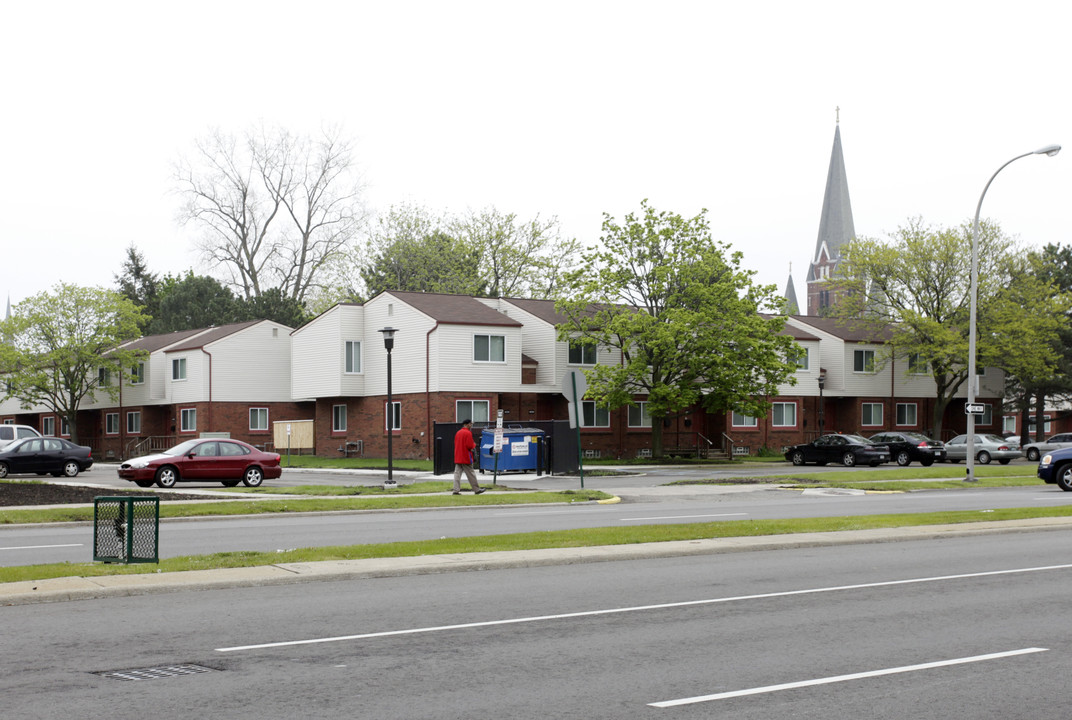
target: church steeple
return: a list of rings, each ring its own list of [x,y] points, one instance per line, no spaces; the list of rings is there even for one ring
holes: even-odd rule
[[[833,302],[828,290],[824,289],[825,281],[832,277],[844,246],[855,238],[855,233],[840,134],[839,121],[836,126],[816,245],[807,277],[808,315],[818,315]]]
[[[784,296],[786,301],[785,310],[785,315],[795,315],[799,314],[799,306],[796,295],[792,274],[792,268],[790,263],[789,276]]]

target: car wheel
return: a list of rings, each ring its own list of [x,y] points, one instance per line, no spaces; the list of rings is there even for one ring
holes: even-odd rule
[[[162,488],[173,488],[179,479],[179,472],[174,466],[163,466],[156,471],[155,478],[155,483]]]
[[[263,471],[258,467],[251,467],[246,470],[243,480],[243,484],[248,487],[257,487],[261,485],[263,481]]]
[[[856,462],[856,457],[854,453],[850,452],[846,452],[843,456],[842,461],[843,465],[847,467],[851,467],[855,466]]]
[[[1058,468],[1055,474],[1056,482],[1060,489],[1067,492],[1072,491],[1072,463],[1066,463]]]
[[[1007,465],[1010,463],[1011,459],[1002,459],[998,461],[1001,465]]]
[[[134,482],[138,487],[145,488],[151,487],[155,482],[152,480],[135,480]]]
[[[0,478],[7,478],[9,471],[8,464],[4,462],[0,462]]]
[[[1040,456],[1040,451],[1036,448],[1029,448],[1026,455],[1027,459],[1033,462],[1039,461]]]
[[[67,477],[76,477],[79,473],[81,469],[79,463],[73,460],[69,460],[64,464],[63,474]]]
[[[798,450],[792,453],[791,460],[794,466],[801,466],[805,464],[804,456],[802,452]]]
[[[991,463],[991,455],[986,451],[980,451],[977,455],[977,461],[981,464],[985,465]]]
[[[907,451],[902,450],[897,454],[896,459],[897,464],[902,467],[907,466],[911,463],[911,459]]]
[[[927,467],[928,467],[934,464],[934,460],[932,459],[926,460],[928,459],[925,459],[920,461],[922,466]]]
[[[221,482],[224,487],[234,487],[238,485],[240,481],[236,480],[225,480]]]

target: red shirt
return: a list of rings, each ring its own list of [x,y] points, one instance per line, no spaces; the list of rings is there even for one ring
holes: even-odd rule
[[[476,445],[472,433],[468,427],[463,426],[455,435],[454,444],[454,459],[456,464],[469,465],[473,463],[471,451],[475,449]]]

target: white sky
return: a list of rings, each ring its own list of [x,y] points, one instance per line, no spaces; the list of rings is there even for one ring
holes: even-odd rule
[[[0,57],[4,76],[0,124],[0,301],[8,294],[13,304],[60,281],[112,287],[128,246],[135,243],[154,272],[208,271],[195,263],[193,230],[176,225],[170,166],[213,126],[238,132],[259,121],[308,132],[340,123],[352,137],[373,210],[405,201],[452,212],[491,206],[524,217],[558,215],[564,232],[590,244],[598,240],[603,211],[620,218],[648,197],[656,208],[691,215],[707,207],[713,236],[744,252],[744,265],[783,291],[791,264],[799,300],[815,243],[838,106],[841,132],[857,234],[882,237],[915,215],[943,227],[970,220],[987,179],[1007,159],[1055,142],[1071,145],[1061,156],[1025,158],[1003,171],[989,191],[982,212],[1030,245],[1069,244],[1065,206],[1072,193],[1072,93],[1067,35],[1072,5],[1054,0],[871,3],[815,1],[510,2],[201,0],[168,3],[46,0],[4,5]]]

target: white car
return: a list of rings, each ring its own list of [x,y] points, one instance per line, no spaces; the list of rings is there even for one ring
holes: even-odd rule
[[[979,464],[989,464],[992,459],[1004,465],[1009,463],[1013,459],[1021,457],[1022,453],[1016,440],[1009,440],[993,434],[984,433],[975,435],[974,440],[975,457]],[[967,460],[967,435],[960,435],[945,443],[947,461],[957,463]]]
[[[19,439],[33,437],[41,437],[40,433],[32,427],[27,425],[9,424],[0,424],[0,449]]]
[[[1022,445],[1022,449],[1028,460],[1035,462],[1039,460],[1041,456],[1050,451],[1067,447],[1072,447],[1072,433],[1064,433],[1055,435],[1044,441],[1033,442]]]

